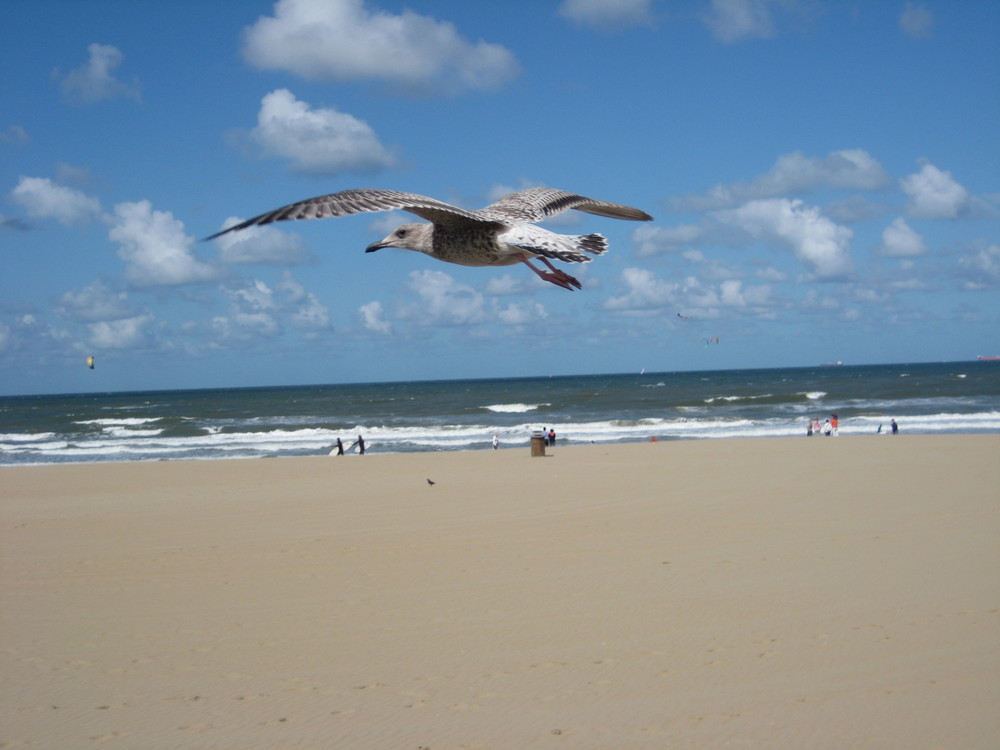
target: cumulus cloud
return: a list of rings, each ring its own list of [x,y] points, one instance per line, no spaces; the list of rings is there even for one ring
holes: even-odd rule
[[[495,311],[495,317],[501,324],[518,327],[547,318],[548,314],[542,304],[533,301],[520,303],[514,302],[509,303],[505,306],[499,306]]]
[[[131,83],[125,83],[114,76],[124,59],[124,55],[119,49],[111,45],[93,43],[88,46],[89,57],[86,63],[64,75],[58,70],[53,71],[53,77],[57,80],[63,93],[70,101],[85,104],[118,98],[129,98],[139,101],[140,84],[135,77]]]
[[[635,229],[632,234],[632,238],[637,247],[637,254],[642,257],[675,251],[699,241],[705,236],[706,231],[703,226],[688,224],[671,227],[666,227],[644,224]]]
[[[558,11],[560,15],[577,23],[603,30],[649,24],[651,20],[650,6],[652,0],[563,0]]]
[[[1000,287],[1000,245],[993,243],[972,249],[958,260],[963,273],[967,277],[963,287],[970,290],[979,290]]]
[[[283,308],[292,326],[301,331],[312,332],[328,329],[331,325],[331,318],[329,308],[320,302],[317,296],[305,288],[301,283],[294,279],[291,273],[286,271],[276,285],[276,291],[283,295]]]
[[[805,193],[820,188],[867,190],[877,190],[890,185],[890,177],[877,160],[863,149],[845,149],[831,152],[826,157],[810,157],[798,151],[780,155],[770,170],[748,182],[739,182],[728,185],[716,185],[703,195],[674,198],[671,202],[674,210],[699,212],[733,207],[750,200]]]
[[[771,13],[772,0],[711,0],[711,9],[704,19],[707,26],[716,39],[725,42],[733,42],[751,38],[768,38],[775,35],[775,27]]]
[[[385,312],[382,303],[376,300],[359,307],[358,312],[361,318],[362,323],[365,329],[373,332],[387,334],[391,332],[392,328],[390,322],[385,319]]]
[[[903,217],[898,217],[882,232],[882,240],[879,249],[882,254],[892,257],[912,257],[926,254],[928,250],[922,236],[910,227]]]
[[[399,14],[369,10],[362,0],[277,0],[271,17],[260,17],[256,23],[244,30],[242,54],[248,63],[261,69],[289,71],[311,80],[378,80],[409,93],[418,94],[499,88],[517,74],[519,67],[512,53],[502,46],[481,41],[473,43],[463,38],[452,24],[405,10]]]
[[[99,321],[89,324],[89,342],[92,347],[103,349],[130,349],[148,344],[151,338],[149,328],[154,316],[146,314],[127,318]]]
[[[444,272],[429,270],[411,272],[408,287],[420,297],[419,304],[407,306],[405,317],[419,324],[428,325],[457,326],[484,322],[487,318],[483,295],[471,287],[460,283]]]
[[[220,251],[220,261],[226,264],[296,265],[311,262],[314,258],[305,242],[299,235],[281,231],[275,227],[266,225],[250,227],[243,230],[223,235],[214,240]],[[239,218],[231,217],[223,223],[223,227],[233,226],[243,220]]]
[[[271,314],[264,312],[242,312],[238,311],[229,316],[218,316],[213,319],[211,324],[220,345],[245,345],[262,338],[272,338],[280,332],[280,328],[277,322]]]
[[[793,251],[794,255],[812,271],[816,279],[827,280],[842,278],[854,270],[849,251],[853,233],[849,228],[839,225],[822,215],[820,209],[814,206],[808,206],[799,200],[777,199],[766,199],[749,202],[739,208],[716,212],[715,217],[747,232],[753,237],[788,247]]]
[[[950,172],[940,170],[929,162],[924,162],[919,172],[908,176],[900,180],[901,189],[910,197],[908,209],[910,215],[917,218],[938,219],[956,219],[968,209],[970,202],[970,194],[964,187],[954,180]]]
[[[665,309],[670,310],[682,309],[695,312],[702,317],[716,317],[721,308],[745,308],[760,314],[768,311],[773,291],[768,284],[747,286],[739,279],[724,279],[717,285],[707,284],[700,278],[689,276],[680,281],[664,281],[647,269],[637,268],[626,268],[622,273],[620,280],[625,289],[623,294],[608,299],[604,304],[605,309],[619,313],[646,315],[655,314]]]
[[[22,176],[18,184],[11,193],[13,200],[22,206],[31,217],[42,219],[53,219],[65,225],[85,223],[100,217],[102,213],[99,201],[76,189],[60,185],[47,178],[26,177]]]
[[[19,125],[11,125],[4,130],[0,131],[0,143],[8,143],[16,145],[24,145],[30,142],[31,138],[23,127]]]
[[[933,14],[924,5],[911,2],[907,2],[899,18],[899,26],[904,35],[914,39],[926,38],[931,35],[934,22]]]
[[[153,210],[149,200],[116,205],[109,238],[119,244],[118,256],[127,264],[125,276],[135,286],[175,285],[204,282],[217,278],[218,272],[214,267],[197,259],[192,252],[194,240],[184,233],[183,224],[170,213]]]
[[[56,309],[59,314],[71,319],[90,322],[122,319],[136,316],[137,312],[124,291],[117,291],[109,287],[104,281],[99,280],[81,290],[66,292],[60,299]]]
[[[331,175],[349,171],[371,173],[396,166],[396,157],[382,145],[374,131],[366,122],[332,108],[312,109],[308,103],[298,100],[288,89],[278,89],[268,94],[262,99],[257,126],[250,131],[250,139],[264,155],[287,159],[291,171],[314,175]]]

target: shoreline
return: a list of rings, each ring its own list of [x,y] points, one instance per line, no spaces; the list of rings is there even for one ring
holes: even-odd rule
[[[0,642],[0,709],[7,718],[0,741],[54,750],[98,743],[155,748],[448,748],[571,747],[578,749],[749,746],[894,749],[901,747],[991,748],[1000,734],[995,707],[1000,688],[1000,512],[995,499],[1000,477],[1000,435],[903,436],[803,442],[800,438],[688,440],[554,448],[543,460],[519,449],[371,455],[367,460],[335,461],[323,455],[271,461],[180,460],[32,466],[4,474],[0,492]]]
[[[318,459],[339,457],[323,452],[312,454],[281,454],[249,456],[214,455],[201,457],[110,459],[73,461],[46,461],[31,463],[0,463],[0,471],[7,469],[62,466],[71,467],[94,465],[179,463],[190,462],[235,462],[277,459]],[[800,436],[783,435],[759,435],[712,437],[676,437],[655,435],[645,439],[627,440],[618,440],[611,442],[572,443],[569,439],[562,438],[555,448],[547,446],[545,450],[584,450],[599,447],[622,447],[640,445],[647,443],[664,444],[683,442],[775,441],[788,440],[794,441],[807,437],[804,433]],[[856,433],[849,430],[836,436],[817,434],[808,437],[821,439],[827,437],[853,439],[884,438],[938,438],[981,437],[1000,436],[1000,432],[992,431],[962,432],[901,432],[893,436],[887,429],[881,433]],[[366,452],[365,456],[399,456],[460,455],[494,451],[485,438],[482,446],[450,449],[413,450],[397,451],[381,450]],[[528,451],[530,447],[530,437],[515,446],[501,442],[498,451]],[[373,442],[384,443],[376,438]],[[359,456],[343,456],[355,458]]]

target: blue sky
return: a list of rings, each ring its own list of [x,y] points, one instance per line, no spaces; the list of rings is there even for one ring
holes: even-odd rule
[[[820,0],[567,0],[477,3],[454,0],[53,1],[0,3],[0,263],[0,393],[17,394],[669,370],[971,359],[1000,351],[1000,2],[824,2]],[[645,209],[656,221],[640,224],[568,212],[545,224],[555,232],[606,234],[611,252],[570,270],[585,287],[572,293],[536,279],[525,267],[464,268],[398,249],[365,255],[364,248],[411,215],[373,214],[279,225],[201,243],[227,223],[308,197],[361,186],[411,191],[475,209],[512,190],[547,185]]]

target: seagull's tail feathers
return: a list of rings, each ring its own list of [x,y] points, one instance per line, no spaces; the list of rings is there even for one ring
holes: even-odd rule
[[[599,233],[595,233],[576,237],[578,247],[587,252],[594,255],[603,255],[608,249],[608,243],[606,238]]]

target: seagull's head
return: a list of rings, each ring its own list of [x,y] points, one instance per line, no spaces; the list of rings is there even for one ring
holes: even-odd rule
[[[431,254],[432,248],[432,235],[433,225],[426,223],[408,223],[400,226],[385,238],[368,246],[365,252],[373,252],[380,249],[390,247],[412,250]]]

